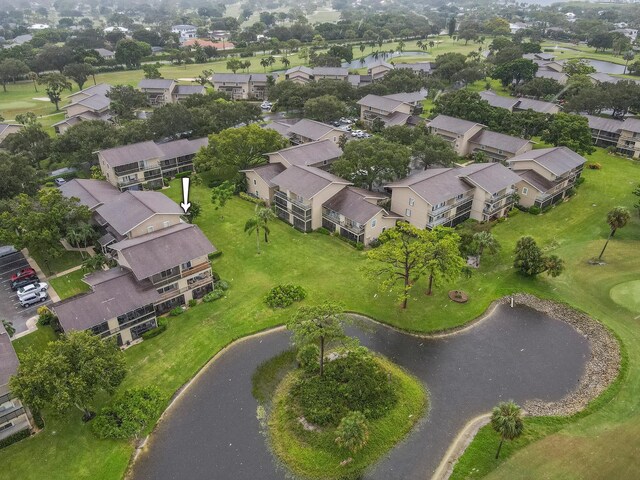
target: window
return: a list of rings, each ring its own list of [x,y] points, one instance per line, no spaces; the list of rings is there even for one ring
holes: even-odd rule
[[[181,265],[181,269],[182,271],[190,269],[192,266],[192,265],[191,261],[187,261],[189,262],[184,263]]]
[[[162,279],[163,279],[167,278],[171,276],[176,272],[173,272],[173,269],[169,269],[164,271],[159,274]]]
[[[377,221],[378,220],[374,219],[371,222],[371,227],[374,228],[376,227]]]
[[[170,221],[164,221],[163,224],[163,228],[166,228],[170,226]]]
[[[159,294],[163,294],[177,289],[177,283],[173,283],[166,286],[162,287],[158,289],[157,290]]]
[[[416,201],[412,198],[409,198],[409,206],[414,206],[415,202]]]
[[[154,231],[154,227],[152,226],[148,226],[147,229],[147,233],[152,233]]]
[[[255,185],[257,185],[257,181],[255,178],[253,181],[254,186]]]
[[[259,197],[259,192],[257,189],[255,192],[256,197]]]
[[[458,195],[457,195],[456,199],[459,200],[463,198],[464,196],[464,194],[460,194]]]
[[[528,189],[527,187],[523,187],[522,192],[522,194],[526,196],[528,193]]]
[[[13,427],[14,424],[11,422],[9,422],[1,426],[0,427],[0,431],[6,430],[12,427]]]
[[[411,211],[410,209],[406,209],[405,212],[405,216],[407,217],[411,217]]]

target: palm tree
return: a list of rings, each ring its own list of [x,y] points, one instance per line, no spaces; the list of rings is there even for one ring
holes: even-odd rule
[[[33,83],[35,92],[38,92],[37,85],[38,74],[35,72],[32,71],[28,73],[27,76]]]
[[[402,40],[400,40],[398,44],[397,49],[398,52],[402,53],[403,50],[405,46],[405,42]]]
[[[610,227],[610,233],[604,246],[597,260],[601,260],[601,259],[610,240],[614,235],[618,228],[623,228],[627,224],[630,219],[631,215],[627,208],[619,206],[608,212],[607,217],[607,222]]]
[[[361,53],[364,52],[364,51],[366,47],[364,43],[361,43],[359,46],[359,48]]]
[[[435,45],[435,43],[432,39],[430,42],[429,40],[429,47],[433,49]]]
[[[480,267],[480,260],[483,253],[485,249],[489,251],[492,255],[496,253],[500,246],[498,242],[491,232],[487,231],[481,231],[483,232],[478,232],[473,235],[473,239],[476,244],[477,248],[477,266]]]
[[[281,62],[285,68],[288,68],[291,62],[285,57],[284,56],[281,60]]]
[[[260,60],[260,65],[263,66],[263,67],[266,73],[266,69],[269,65],[268,59],[264,58]]]
[[[268,235],[270,234],[270,230],[268,226],[269,221],[277,219],[276,216],[272,209],[267,207],[262,207],[257,209],[256,210],[256,215],[260,222],[264,235],[264,239],[265,243],[268,243]]]
[[[416,43],[416,46],[421,49],[422,49],[424,44],[423,44],[422,40],[418,40]]]
[[[492,410],[491,423],[494,430],[499,434],[501,439],[495,458],[498,459],[504,440],[513,440],[519,437],[522,433],[524,428],[524,424],[522,419],[520,407],[512,401],[502,402]]]

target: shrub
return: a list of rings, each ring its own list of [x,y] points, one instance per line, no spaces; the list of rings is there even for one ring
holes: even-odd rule
[[[264,206],[265,202],[261,199],[252,196],[244,192],[239,192],[239,197],[252,203]]]
[[[573,197],[571,196],[575,195],[576,191],[574,187],[570,187],[572,188],[567,189],[566,193],[566,197]]]
[[[299,349],[296,357],[299,367],[303,369],[307,374],[316,374],[319,370],[319,347],[314,344],[308,344]]]
[[[142,340],[147,340],[152,338],[162,333],[166,330],[168,326],[168,321],[164,318],[162,318],[157,321],[158,325],[157,327],[147,331],[140,336],[144,339]]]
[[[37,309],[38,318],[37,325],[42,326],[50,325],[56,318],[55,314],[46,306],[42,306]]]
[[[220,257],[220,255],[221,257],[223,252],[219,250],[209,254],[208,256],[209,260],[213,260]]]
[[[365,348],[359,347],[350,351],[346,355],[325,364],[324,375],[300,376],[291,388],[292,396],[308,421],[321,426],[337,426],[341,419],[351,411],[361,411],[367,419],[380,418],[397,403],[397,396],[394,387],[385,372]]]
[[[517,215],[518,213],[519,215],[519,210],[516,208],[512,208],[508,213],[508,217],[512,217]]]
[[[212,281],[213,279],[214,283],[220,281],[220,277],[218,273],[214,271],[212,271]]]
[[[219,290],[225,291],[229,289],[229,285],[227,281],[221,280],[219,280],[216,285],[216,288],[221,289]]]
[[[128,389],[113,404],[103,408],[92,423],[93,433],[100,438],[130,438],[137,437],[160,413],[164,404],[160,390],[154,386],[149,387]]]
[[[207,303],[212,302],[221,298],[224,296],[224,291],[220,289],[215,289],[211,292],[210,292],[203,297],[203,301]]]
[[[598,170],[602,169],[602,165],[600,163],[596,162],[589,162],[587,165],[588,168],[594,170]]]
[[[575,181],[575,186],[579,186],[583,184],[585,182],[585,178],[583,177],[578,177]]]
[[[288,306],[297,301],[303,300],[306,296],[306,291],[300,286],[289,284],[283,284],[272,288],[267,295],[265,301],[271,308],[283,308]]]
[[[1,440],[0,441],[0,449],[6,447],[26,438],[31,435],[30,429],[26,429],[18,432],[7,437]]]
[[[325,227],[321,227],[317,229],[314,231],[320,234],[326,235],[330,235],[331,232],[326,228]]]
[[[367,443],[369,436],[369,430],[365,416],[359,411],[349,412],[341,421],[336,431],[335,442],[341,447],[345,448],[354,453],[363,448]]]
[[[497,223],[503,223],[507,220],[506,219],[505,217],[501,217],[497,219]]]
[[[378,238],[374,238],[369,244],[370,249],[371,248],[375,248],[379,247],[382,243]]]
[[[34,421],[34,423],[38,429],[44,429],[45,425],[44,420],[40,412],[38,411],[32,411],[32,417]]]
[[[171,179],[167,177],[163,177],[163,183],[165,187],[169,186],[170,180]]]
[[[537,215],[541,213],[541,211],[540,207],[534,205],[534,206],[529,207],[528,212],[534,215]]]
[[[180,179],[188,177],[190,177],[192,173],[191,171],[186,171],[184,172],[176,173],[175,178]]]
[[[177,316],[183,314],[184,312],[183,308],[180,306],[178,306],[169,311],[169,316]]]
[[[197,305],[197,300],[192,298],[188,303],[189,308],[191,308]]]

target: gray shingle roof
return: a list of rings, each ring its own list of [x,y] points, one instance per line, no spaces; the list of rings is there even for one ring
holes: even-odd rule
[[[182,139],[156,145],[162,152],[161,160],[171,159],[194,154],[198,152],[202,147],[208,145],[208,136],[196,139]]]
[[[313,75],[313,69],[310,68],[305,66],[297,66],[287,70],[284,75],[289,75],[296,72],[301,72],[311,76]]]
[[[90,96],[82,99],[81,99],[61,108],[66,109],[72,106],[81,105],[91,109],[99,111],[109,108],[110,104],[110,99],[105,96],[101,94],[94,94]]]
[[[250,81],[252,74],[222,73],[213,73],[213,83],[247,83]]]
[[[76,330],[85,330],[109,320],[144,306],[157,302],[161,297],[149,282],[137,282],[133,276],[121,267],[117,267],[94,286],[91,292],[74,297],[52,305],[65,332]]]
[[[314,75],[330,76],[348,76],[348,69],[339,67],[316,67],[312,70]]]
[[[488,91],[479,92],[480,97],[494,107],[501,108],[509,109],[510,110],[518,103],[519,99],[512,97],[507,97],[495,94],[494,92]]]
[[[626,118],[623,123],[621,127],[621,129],[622,129],[636,133],[640,133],[640,119],[632,118]]]
[[[551,79],[560,82],[566,81],[568,79],[568,75],[562,72],[557,72],[553,70],[547,69],[538,69],[535,75],[538,78],[542,78]]]
[[[98,48],[94,49],[100,56],[105,57],[112,57],[114,56],[114,52],[104,48]]]
[[[138,88],[143,89],[170,89],[175,82],[173,79],[142,79],[138,84]]]
[[[183,209],[162,193],[151,191],[126,191],[111,201],[97,208],[96,211],[107,223],[113,227],[115,231],[121,235],[125,235],[135,227],[154,215],[159,214],[180,215],[184,214]]]
[[[421,91],[410,92],[406,92],[388,95],[386,95],[383,97],[393,100],[412,104],[417,103],[423,101],[427,97],[428,91],[426,90],[419,90]]]
[[[428,122],[428,127],[455,133],[462,136],[475,127],[481,125],[481,124],[457,118],[444,115],[439,115]]]
[[[550,113],[557,110],[558,106],[556,104],[549,102],[532,99],[524,98],[519,98],[517,103],[516,108],[523,110],[532,110],[541,113]]]
[[[618,133],[623,124],[622,120],[611,118],[607,118],[590,115],[581,115],[588,119],[588,123],[590,128],[606,132],[613,133]]]
[[[333,126],[309,119],[303,119],[293,125],[288,129],[288,134],[292,134],[299,135],[303,137],[311,139],[313,141],[319,140],[323,136],[336,129]]]
[[[483,129],[472,137],[469,141],[484,146],[486,146],[510,153],[515,153],[522,148],[531,142],[525,139]]]
[[[214,253],[216,249],[196,225],[181,223],[138,237],[121,241],[110,246],[120,254],[127,262],[135,276],[139,281],[197,258]]]
[[[1,134],[6,130],[11,127],[19,127],[19,129],[23,128],[23,125],[16,124],[12,124],[0,123],[0,134]]]
[[[256,173],[259,177],[267,183],[270,188],[275,186],[271,180],[278,175],[283,172],[286,168],[283,164],[279,163],[270,163],[251,169],[243,170],[240,172],[248,172],[252,171]]]
[[[371,69],[379,66],[383,66],[389,69],[394,69],[394,66],[391,64],[387,62],[381,60],[373,64],[369,67],[369,70],[372,70]]]
[[[281,191],[291,191],[301,196],[306,200],[310,199],[325,188],[332,183],[351,184],[348,181],[329,173],[314,167],[300,166],[291,166],[272,179],[272,183],[280,188]]]
[[[566,147],[562,146],[549,148],[533,150],[524,153],[507,160],[514,170],[518,169],[518,163],[522,161],[534,161],[555,175],[560,176],[583,164],[587,161],[581,156]]]
[[[284,158],[290,165],[302,165],[313,166],[328,161],[336,159],[342,155],[342,150],[329,139],[320,141],[307,143],[283,149],[268,155],[273,155],[277,154]]]
[[[185,95],[202,94],[206,94],[206,88],[201,85],[177,85],[173,93],[175,95]]]
[[[527,171],[518,172],[518,175],[528,183],[537,189],[541,192],[545,192],[549,190],[554,187],[557,183],[552,182],[536,172],[532,170],[525,170]]]
[[[469,180],[474,184],[491,194],[497,193],[506,188],[508,188],[520,181],[520,177],[506,167],[499,163],[483,163],[481,164],[474,164],[461,168],[458,172],[460,176]]]
[[[292,125],[290,124],[285,123],[283,122],[275,121],[264,125],[263,129],[264,128],[274,130],[284,136],[288,135],[289,132]]]
[[[107,203],[119,196],[121,192],[106,181],[87,179],[73,179],[60,186],[59,189],[65,197],[74,197],[79,198],[81,204],[86,206],[92,210],[105,203]]]
[[[357,104],[362,106],[374,108],[388,112],[392,112],[405,102],[398,100],[392,99],[388,97],[379,96],[377,95],[369,94],[357,102]]]
[[[625,80],[624,78],[614,77],[608,74],[600,72],[596,72],[594,73],[588,74],[588,76],[597,82],[602,83],[617,83],[623,80]]]
[[[335,211],[356,222],[362,225],[365,224],[382,210],[385,210],[378,205],[373,204],[367,201],[361,193],[360,189],[354,189],[348,187],[343,189],[322,205],[325,207]],[[372,191],[371,195],[375,195]]]
[[[394,126],[399,125],[403,125],[407,124],[412,115],[401,112],[393,112],[391,114],[381,118],[383,121],[386,127]]]
[[[99,151],[101,155],[109,166],[115,167],[152,159],[164,157],[163,151],[152,141],[146,141]]]
[[[103,83],[99,83],[96,85],[94,85],[74,93],[68,96],[68,98],[72,99],[77,96],[81,94],[87,96],[98,94],[106,96],[106,94],[110,91],[112,87],[110,84]]]
[[[8,384],[11,376],[16,374],[19,366],[19,361],[10,339],[2,322],[0,322],[0,394],[6,393]]]
[[[423,72],[427,73],[433,70],[433,66],[431,62],[417,62],[415,63],[396,63],[395,66],[396,69],[410,69],[416,72]]]

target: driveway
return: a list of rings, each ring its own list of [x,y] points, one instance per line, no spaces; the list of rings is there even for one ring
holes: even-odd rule
[[[13,323],[16,333],[19,333],[27,330],[26,321],[37,314],[37,308],[43,305],[48,305],[52,303],[50,299],[43,303],[39,303],[26,308],[20,306],[17,295],[11,288],[11,275],[21,269],[29,266],[28,262],[21,252],[17,252],[10,255],[0,258],[0,319],[5,319]],[[44,277],[39,280],[45,281]]]
[[[558,400],[570,392],[578,383],[590,354],[587,340],[570,326],[524,306],[499,305],[490,318],[457,335],[424,340],[371,322],[351,327],[349,333],[357,335],[362,344],[386,356],[418,377],[430,391],[430,411],[403,443],[397,446],[364,476],[370,479],[425,479],[432,475],[457,434],[470,419],[487,412],[500,401],[512,399],[521,404],[527,399]],[[289,347],[289,336],[285,330],[276,330],[235,344],[210,365],[177,400],[153,433],[145,450],[134,465],[133,478],[137,480],[202,479],[226,480],[259,478],[263,480],[282,479],[291,475],[272,457],[256,416],[257,401],[251,395],[251,378],[257,366]]]

